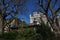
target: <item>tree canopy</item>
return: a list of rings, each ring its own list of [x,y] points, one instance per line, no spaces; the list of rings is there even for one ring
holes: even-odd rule
[[[48,21],[47,24],[49,21],[50,24],[53,29],[54,30],[60,31],[59,30],[59,25],[60,25],[57,18],[57,14],[59,14],[60,12],[60,5],[57,3],[60,2],[60,0],[38,0],[37,4],[40,8],[40,12],[41,12],[45,14]]]

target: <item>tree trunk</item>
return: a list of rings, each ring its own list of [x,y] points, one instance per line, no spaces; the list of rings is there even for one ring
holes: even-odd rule
[[[2,27],[3,23],[2,25],[2,18],[0,14],[0,33],[2,33]]]

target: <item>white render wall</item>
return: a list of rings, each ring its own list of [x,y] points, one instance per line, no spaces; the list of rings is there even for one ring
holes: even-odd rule
[[[60,17],[58,20],[59,25],[60,27]]]
[[[59,20],[58,18],[59,22],[58,20],[59,24],[59,28],[60,26],[60,12],[59,15]]]
[[[60,28],[60,13],[58,13],[57,16],[58,21],[59,25]]]
[[[34,22],[33,21],[37,21],[37,24],[40,24],[41,23],[40,19],[41,20],[40,18],[42,18],[43,22],[46,24],[47,23],[47,19],[45,15],[43,13],[39,12],[40,13],[34,12],[33,13],[33,17],[30,13],[30,24]],[[35,20],[34,19],[35,17]]]

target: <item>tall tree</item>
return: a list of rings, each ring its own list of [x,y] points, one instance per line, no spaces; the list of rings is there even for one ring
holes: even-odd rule
[[[4,22],[6,21],[6,17],[8,17],[10,15],[13,17],[15,17],[17,15],[20,10],[20,12],[24,10],[22,10],[23,8],[24,7],[25,7],[26,0],[25,1],[23,0],[7,0],[7,2],[4,0],[0,0],[0,11],[1,9],[0,14],[1,18],[0,23],[1,21],[1,27],[0,25],[1,32],[4,31],[4,27],[8,24],[12,22],[11,21],[8,23]],[[11,8],[13,9],[9,10],[9,11],[10,12],[6,13],[7,9],[9,8],[10,4],[12,5],[11,3],[13,3],[13,8],[12,6]],[[15,16],[13,16],[10,14],[14,13],[12,14],[15,15]],[[14,9],[15,7],[16,9],[15,10],[17,11],[14,11]],[[5,2],[6,2],[6,3],[5,4]]]
[[[60,0],[42,0],[38,0],[37,4],[40,8],[40,12],[41,12],[45,14],[48,21],[47,24],[49,22],[54,31],[54,32],[59,33],[60,31],[60,27],[59,29],[60,25],[59,27],[57,20],[58,22],[57,17],[57,15],[60,10],[60,5],[58,3],[58,8],[56,7],[58,2],[59,1],[60,3]]]

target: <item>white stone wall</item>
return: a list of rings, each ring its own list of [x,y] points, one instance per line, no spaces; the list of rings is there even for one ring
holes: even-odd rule
[[[15,18],[11,23],[11,25],[10,23],[11,27],[13,27],[15,22]]]
[[[58,22],[60,27],[60,13],[58,13],[57,16]]]
[[[30,15],[30,23],[33,23],[34,17],[31,16],[31,13]]]
[[[60,17],[58,20],[59,25],[60,27]]]
[[[44,16],[43,14],[42,19],[45,24],[47,23],[47,19],[45,15]]]
[[[40,17],[42,17],[42,19],[46,25],[47,21],[47,19],[45,15],[43,13],[39,12],[40,13],[34,12],[33,13],[33,17],[30,13],[30,23],[33,23],[33,21],[38,21],[37,22],[37,24],[40,24],[41,23],[40,19],[41,21]],[[34,19],[35,17],[35,20]]]

